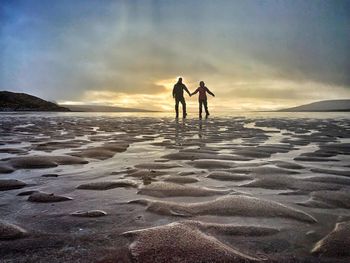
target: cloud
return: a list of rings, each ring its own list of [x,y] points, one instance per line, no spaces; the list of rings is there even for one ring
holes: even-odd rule
[[[346,1],[271,1],[267,2],[253,1],[168,1],[106,1],[102,3],[94,1],[58,1],[53,3],[39,0],[32,3],[25,1],[6,1],[2,8],[2,22],[0,42],[0,88],[26,92],[46,98],[60,101],[97,99],[102,103],[109,103],[109,96],[113,96],[113,102],[135,99],[141,105],[149,105],[152,97],[156,99],[171,95],[169,87],[176,76],[184,76],[190,89],[194,89],[200,80],[204,80],[222,99],[227,107],[239,102],[245,105],[264,105],[269,100],[277,105],[316,99],[349,97],[350,72],[350,3]],[[166,107],[163,103],[154,107]]]

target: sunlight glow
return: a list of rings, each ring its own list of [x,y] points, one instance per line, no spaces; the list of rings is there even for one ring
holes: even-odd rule
[[[320,99],[326,94],[329,99],[335,98],[340,94],[346,98],[349,92],[340,87],[335,87],[312,82],[298,83],[287,81],[265,80],[263,81],[236,81],[229,84],[222,82],[208,87],[216,94],[215,98],[208,96],[208,100],[209,108],[214,111],[239,111],[262,110],[275,110],[307,103]],[[104,90],[93,90],[85,91],[80,101],[59,101],[61,105],[74,104],[79,105],[88,104],[134,108],[149,109],[160,111],[173,111],[174,107],[174,101],[172,97],[172,89],[178,78],[179,77],[155,81],[155,84],[160,86],[165,87],[166,91],[156,92],[153,94],[131,94],[123,92]],[[189,112],[196,112],[198,108],[198,95],[191,97],[185,94],[186,103],[188,107]],[[197,86],[197,82],[188,82],[184,81],[191,93]],[[302,92],[304,96],[303,100],[298,97]],[[209,80],[209,84],[215,83],[215,80]]]
[[[174,85],[177,81],[180,76],[178,76],[175,78],[165,79],[157,81],[154,83],[157,85],[165,87],[167,90],[172,91]],[[183,77],[183,81],[185,82],[185,80]]]

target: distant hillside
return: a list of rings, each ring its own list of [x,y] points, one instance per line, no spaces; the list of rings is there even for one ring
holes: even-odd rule
[[[0,91],[0,111],[70,111],[68,108],[62,107],[52,102],[46,101],[37,97],[23,93],[17,93],[6,91]]]
[[[84,112],[154,112],[150,110],[139,109],[135,108],[130,108],[118,107],[110,106],[92,105],[64,105],[64,107],[66,107],[70,109],[71,111]]]
[[[348,100],[328,100],[316,102],[299,106],[280,110],[278,111],[282,112],[317,112],[338,111],[350,111],[350,99]]]

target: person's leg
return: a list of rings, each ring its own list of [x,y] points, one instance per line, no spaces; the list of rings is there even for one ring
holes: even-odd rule
[[[186,109],[186,103],[184,98],[181,99],[181,100],[183,112],[183,118],[186,118],[187,114]]]
[[[202,118],[202,102],[203,101],[199,100],[199,118]]]
[[[203,102],[206,114],[206,118],[207,117],[210,115],[208,109],[207,100],[204,100]]]
[[[179,99],[177,98],[175,98],[175,106],[176,118],[178,118],[179,112]]]

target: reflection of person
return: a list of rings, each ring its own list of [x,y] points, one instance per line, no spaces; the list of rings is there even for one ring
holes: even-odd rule
[[[216,96],[206,87],[204,82],[202,81],[201,80],[200,85],[191,95],[191,96],[199,92],[199,99],[198,97],[199,105],[199,118],[202,118],[202,105],[204,105],[204,107],[206,114],[206,118],[210,115],[208,110],[207,99],[206,93],[208,93],[214,97]]]
[[[174,85],[173,92],[173,98],[175,98],[175,104],[176,118],[178,118],[179,112],[179,102],[181,102],[182,106],[183,114],[183,118],[186,118],[187,113],[186,112],[186,104],[185,99],[183,95],[183,90],[184,90],[191,96],[190,92],[189,91],[186,86],[182,83],[182,79],[181,76],[178,80],[178,82]]]

